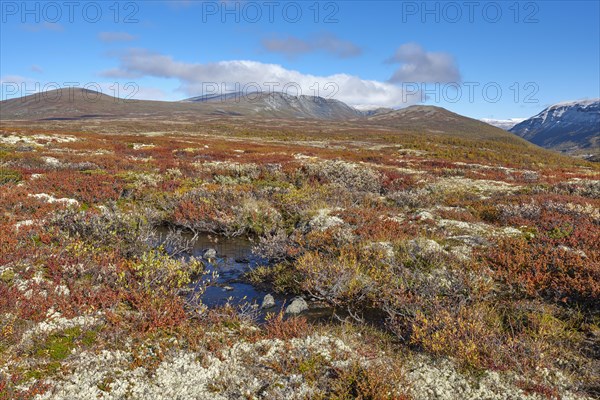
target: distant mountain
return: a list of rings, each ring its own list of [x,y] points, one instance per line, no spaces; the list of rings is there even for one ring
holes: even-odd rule
[[[245,95],[240,92],[231,92],[233,93],[221,94],[210,94],[193,97],[182,100],[180,102],[187,103],[218,102],[222,102],[235,100],[239,99]]]
[[[517,124],[522,122],[527,118],[523,118],[499,119],[492,119],[484,118],[479,120],[488,124],[499,128],[505,130],[509,130]]]
[[[180,114],[187,114],[192,115],[198,112],[198,106],[158,101],[132,100],[126,100],[106,95],[99,92],[77,88],[70,89],[60,89],[7,100],[0,102],[0,119],[27,120],[65,120],[99,118],[121,118],[126,117],[139,118],[159,116],[165,116],[176,117]]]
[[[356,118],[362,116],[361,112],[338,100],[306,95],[295,96],[278,92],[256,92],[252,93],[230,93],[219,95],[192,97],[183,101],[185,103],[206,103],[244,114],[252,113],[264,116],[278,117],[322,119],[341,119]]]
[[[175,102],[119,99],[96,92],[82,89],[60,89],[53,91],[7,100],[0,102],[0,119],[48,120],[81,119],[91,118],[154,117],[184,118],[214,116],[256,116],[274,118],[297,118],[342,120],[364,117],[361,112],[337,100],[311,96],[293,96],[281,93],[255,93],[244,95],[233,93],[220,96],[202,96]]]
[[[381,107],[380,108],[359,110],[360,113],[364,116],[368,117],[382,114],[389,113],[394,111],[395,110],[391,108]]]
[[[443,108],[434,106],[416,105],[405,108],[377,114],[367,117],[368,122],[393,127],[401,130],[408,131],[450,135],[460,137],[467,137],[475,139],[490,140],[499,140],[514,141],[514,135],[495,127],[481,121],[463,116],[452,112]]]
[[[538,114],[514,126],[509,131],[537,145],[571,154],[577,154],[591,157],[600,154],[600,99],[593,99],[559,103],[548,107]]]

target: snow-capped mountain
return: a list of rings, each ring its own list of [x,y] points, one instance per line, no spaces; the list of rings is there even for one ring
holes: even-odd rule
[[[508,131],[509,130],[516,125],[527,119],[525,118],[521,118],[499,119],[495,119],[484,118],[479,120],[481,121],[491,125]]]
[[[531,142],[540,146],[570,153],[579,153],[586,152],[595,153],[600,151],[600,99],[591,99],[558,103],[547,108],[538,114],[514,126],[509,131]]]

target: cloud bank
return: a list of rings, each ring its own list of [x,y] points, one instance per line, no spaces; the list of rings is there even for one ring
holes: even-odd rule
[[[391,107],[401,107],[417,103],[422,101],[421,93],[414,93],[414,84],[441,82],[460,82],[460,74],[452,58],[448,54],[427,52],[417,45],[410,44],[401,46],[389,62],[402,64],[388,81],[368,80],[352,75],[341,73],[324,76],[304,73],[278,65],[246,60],[237,60],[206,63],[193,63],[177,61],[170,56],[152,52],[145,49],[129,49],[119,54],[120,66],[103,72],[101,76],[116,79],[136,79],[146,77],[177,79],[180,84],[179,90],[189,97],[202,95],[243,91],[282,91],[292,94],[305,94],[337,99],[358,108]],[[288,41],[285,46],[304,52],[304,43],[292,43]],[[412,92],[407,93],[405,84],[411,84]]]

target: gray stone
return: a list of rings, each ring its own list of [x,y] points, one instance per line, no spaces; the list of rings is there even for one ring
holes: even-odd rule
[[[275,306],[275,302],[274,297],[270,294],[268,294],[264,296],[261,307],[262,309],[266,309],[271,308]]]
[[[416,214],[417,217],[422,220],[434,220],[434,218],[433,214],[427,211],[421,211]]]
[[[336,216],[331,216],[329,215],[332,210],[326,209],[321,209],[315,217],[313,217],[309,223],[310,228],[314,230],[323,231],[336,226],[343,225],[344,221],[340,218]]]
[[[298,314],[304,311],[308,310],[308,304],[303,298],[299,297],[294,299],[290,305],[286,308],[285,313],[288,314]]]
[[[419,238],[408,241],[408,246],[411,256],[429,256],[443,253],[444,251],[441,245],[440,245],[435,241],[430,239],[424,238]]]
[[[217,254],[216,250],[211,248],[212,249],[207,249],[203,254],[203,258],[208,260],[209,259],[215,259],[217,255]]]

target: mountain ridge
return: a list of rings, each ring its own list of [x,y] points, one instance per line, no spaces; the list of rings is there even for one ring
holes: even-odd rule
[[[591,155],[600,154],[600,99],[585,99],[583,100],[561,102],[550,106],[528,119],[512,127],[509,131],[537,145],[554,150],[570,154],[587,154]]]
[[[353,129],[378,127],[399,132],[423,135],[424,140],[430,135],[508,142],[523,144],[524,140],[513,134],[475,119],[454,113],[441,107],[425,105],[415,105],[395,110],[385,108],[367,111],[360,111],[340,101],[313,96],[294,96],[275,92],[271,93],[261,92],[240,96],[235,93],[213,96],[200,96],[172,102],[143,100],[126,100],[113,97],[97,92],[80,89],[61,89],[48,92],[0,102],[0,120],[67,120],[106,119],[192,121],[202,121],[208,118],[259,119],[266,123],[273,118],[281,122],[272,124],[284,126],[294,120],[304,120],[325,125],[331,123],[351,125]]]

